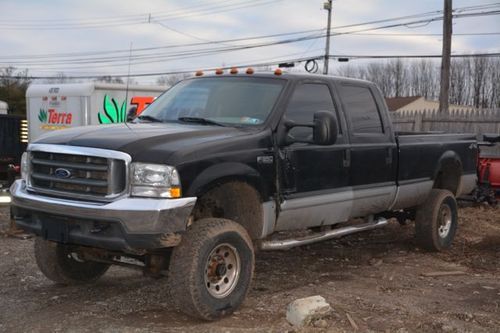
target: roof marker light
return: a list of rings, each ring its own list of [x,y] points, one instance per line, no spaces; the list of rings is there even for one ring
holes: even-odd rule
[[[224,69],[219,68],[215,70],[215,74],[218,75],[222,75],[224,73],[223,70]]]
[[[251,67],[247,68],[246,73],[247,74],[251,75],[251,74],[255,73],[254,72],[253,68],[249,68]]]
[[[282,75],[282,70],[279,68],[277,68],[274,72],[274,74],[278,76],[281,75]]]
[[[195,76],[203,76],[203,74],[204,74],[202,70],[198,70],[197,72],[196,70]]]
[[[232,67],[230,71],[230,74],[234,74],[233,75],[238,73],[238,69],[236,67]]]

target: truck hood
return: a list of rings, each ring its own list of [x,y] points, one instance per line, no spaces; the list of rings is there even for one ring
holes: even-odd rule
[[[202,149],[222,140],[229,140],[249,134],[249,129],[192,124],[162,123],[130,123],[126,124],[85,126],[57,131],[44,135],[34,142],[38,144],[56,144],[98,148],[122,151],[132,156],[133,160],[139,161],[164,163],[170,155],[180,152],[184,154]]]

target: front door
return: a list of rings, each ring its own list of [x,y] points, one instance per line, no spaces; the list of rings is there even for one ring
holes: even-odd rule
[[[316,81],[298,83],[288,104],[282,121],[292,121],[299,124],[309,124],[313,122],[313,114],[318,111],[328,111],[334,114],[339,125],[339,134],[337,142],[332,145],[322,146],[311,143],[288,143],[296,141],[312,141],[313,135],[312,128],[299,127],[293,128],[288,132],[287,143],[282,144],[280,151],[281,175],[280,180],[282,201],[276,229],[280,230],[301,229],[314,226],[329,225],[346,220],[349,214],[352,198],[352,193],[349,189],[349,166],[348,162],[349,152],[348,138],[345,132],[345,122],[332,98],[332,87],[329,83]]]

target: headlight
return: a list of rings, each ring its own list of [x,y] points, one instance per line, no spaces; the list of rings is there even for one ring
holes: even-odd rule
[[[21,171],[20,169],[21,174],[21,178],[25,181],[29,180],[28,179],[29,167],[29,163],[28,154],[29,153],[25,152],[22,154],[21,161]]]
[[[134,196],[168,198],[176,198],[181,197],[180,179],[176,169],[170,166],[157,164],[135,163],[131,163],[131,194]]]

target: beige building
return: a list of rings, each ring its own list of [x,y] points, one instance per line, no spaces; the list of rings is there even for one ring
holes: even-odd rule
[[[421,96],[412,96],[410,97],[405,97],[385,98],[389,111],[414,111],[435,110],[439,110],[439,102],[437,101],[428,100]],[[449,110],[470,110],[475,108],[470,106],[456,105],[449,104]]]

